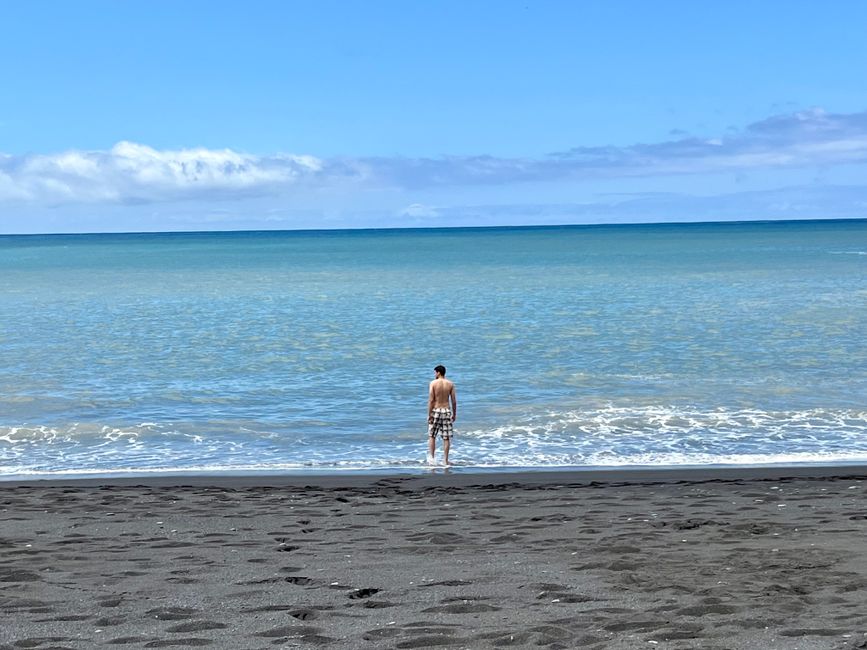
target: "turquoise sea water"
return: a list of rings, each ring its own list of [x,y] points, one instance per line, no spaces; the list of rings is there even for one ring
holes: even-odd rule
[[[458,387],[459,412],[452,460],[465,467],[527,467],[867,461],[867,221],[476,229],[43,236],[0,236],[0,476],[109,472],[416,468],[425,459],[427,386],[434,364],[443,363]]]

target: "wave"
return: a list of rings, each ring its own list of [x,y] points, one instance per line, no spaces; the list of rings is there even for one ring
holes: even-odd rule
[[[848,409],[766,410],[756,409],[697,408],[671,405],[625,406],[609,404],[590,409],[543,409],[497,415],[493,426],[474,425],[458,431],[452,457],[461,467],[485,469],[542,469],[576,467],[655,467],[867,462],[867,411]],[[415,433],[338,435],[326,428],[306,438],[264,430],[253,421],[231,433],[216,433],[199,424],[165,424],[145,422],[127,427],[80,423],[66,427],[30,426],[0,427],[0,477],[43,475],[52,476],[175,473],[232,473],[337,471],[424,470],[424,438]]]
[[[663,433],[718,433],[730,435],[756,433],[780,434],[785,432],[798,431],[867,433],[867,411],[851,409],[819,409],[766,411],[761,409],[728,409],[724,408],[702,409],[671,405],[658,405],[634,407],[609,405],[594,409],[552,410],[524,415],[517,422],[502,425],[493,429],[477,429],[466,433],[478,437],[511,435],[517,432],[535,436],[581,432],[588,436],[623,434],[652,435]]]

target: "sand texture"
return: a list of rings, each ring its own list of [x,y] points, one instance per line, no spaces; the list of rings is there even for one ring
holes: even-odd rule
[[[840,649],[867,648],[867,480],[857,477],[651,482],[499,483],[480,477],[452,483],[391,476],[356,485],[250,485],[90,484],[0,485],[0,649],[194,647],[248,649],[281,647],[376,648],[565,648]]]

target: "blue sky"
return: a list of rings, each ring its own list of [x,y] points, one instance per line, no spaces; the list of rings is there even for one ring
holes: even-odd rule
[[[41,2],[2,2],[0,56],[5,63],[0,93],[0,233],[423,226],[867,217],[867,2],[418,2]]]

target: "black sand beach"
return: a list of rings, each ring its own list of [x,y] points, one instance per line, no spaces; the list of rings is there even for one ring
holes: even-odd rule
[[[867,467],[820,467],[667,471],[318,477],[179,477],[0,483],[0,648],[195,647],[256,649],[278,647],[474,648],[527,647],[567,648],[838,649],[867,647]]]

